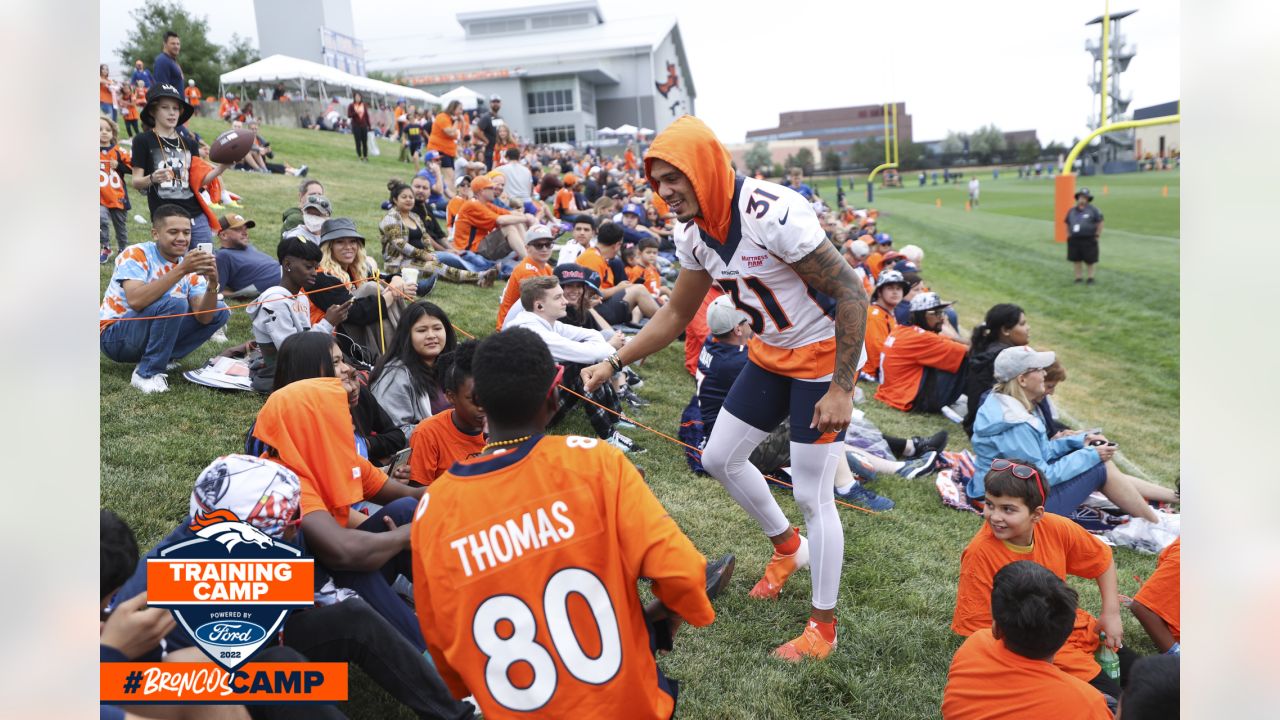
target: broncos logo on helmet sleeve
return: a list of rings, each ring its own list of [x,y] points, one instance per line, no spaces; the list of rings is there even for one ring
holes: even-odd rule
[[[262,548],[269,548],[273,546],[271,538],[253,526],[243,522],[230,510],[221,509],[208,513],[200,513],[193,520],[189,527],[199,537],[216,541],[223,545],[230,552],[239,544],[252,544]]]

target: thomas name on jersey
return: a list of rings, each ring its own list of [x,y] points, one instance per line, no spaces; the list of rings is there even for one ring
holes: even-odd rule
[[[574,536],[576,527],[568,515],[569,510],[568,503],[557,499],[549,505],[504,521],[498,522],[454,540],[448,543],[457,553],[465,575],[470,578],[474,573],[486,571],[520,557],[526,552],[537,550],[569,540]]]

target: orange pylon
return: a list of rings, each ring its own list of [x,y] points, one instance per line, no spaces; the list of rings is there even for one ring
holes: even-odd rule
[[[1162,197],[1168,198],[1168,186],[1166,185],[1162,187]]]
[[[966,199],[965,206],[965,211],[967,212],[971,211],[971,201],[967,200]]]
[[[941,198],[936,198],[935,201],[935,207],[940,208],[942,207],[942,202]]]
[[[1104,185],[1102,191],[1104,196],[1109,194],[1109,189],[1107,185]]]

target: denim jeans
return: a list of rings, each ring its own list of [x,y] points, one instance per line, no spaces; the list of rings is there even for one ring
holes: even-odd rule
[[[336,586],[348,588],[355,591],[386,620],[403,637],[420,653],[425,652],[426,645],[414,612],[392,588],[398,574],[412,579],[412,557],[409,549],[405,549],[392,558],[381,568],[369,571],[329,571]],[[390,517],[399,526],[411,524],[418,500],[408,497],[391,502],[365,521],[358,529],[367,532],[385,532],[387,528],[383,518]]]
[[[483,272],[493,267],[495,263],[471,251],[463,251],[459,253],[436,251],[434,254],[439,262],[459,269],[477,272]]]
[[[100,346],[103,353],[116,362],[128,363],[137,362],[137,375],[147,378],[164,373],[167,363],[184,357],[202,345],[229,321],[230,313],[220,300],[209,324],[202,324],[193,316],[160,319],[114,322],[100,334]],[[124,317],[156,317],[190,312],[188,300],[184,297],[165,295],[140,312],[130,311]]]
[[[198,214],[192,220],[192,228],[191,247],[194,248],[197,243],[206,242],[213,242],[214,236],[207,218],[202,214]]]

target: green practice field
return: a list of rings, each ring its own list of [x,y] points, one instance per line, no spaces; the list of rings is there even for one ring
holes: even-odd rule
[[[895,510],[876,516],[841,506],[846,543],[839,618],[840,646],[830,661],[794,666],[770,659],[770,650],[799,633],[808,611],[809,575],[801,571],[776,603],[753,602],[745,594],[761,573],[771,549],[757,528],[712,478],[692,476],[677,446],[639,429],[628,432],[649,451],[635,457],[655,492],[696,545],[709,556],[737,553],[738,570],[726,594],[716,601],[717,621],[703,630],[685,627],[661,667],[681,684],[679,715],[684,718],[920,718],[937,716],[949,661],[960,640],[949,631],[961,549],[980,525],[980,517],[942,507],[930,478],[914,481],[883,475],[872,488],[898,502]],[[957,304],[965,332],[996,302],[1017,302],[1027,311],[1033,347],[1057,351],[1070,376],[1058,389],[1059,404],[1083,426],[1101,425],[1119,445],[1126,461],[1152,480],[1172,486],[1179,467],[1178,174],[1166,173],[1085,179],[1106,219],[1097,286],[1073,285],[1064,246],[1052,243],[1052,181],[1022,181],[1004,171],[996,182],[983,173],[981,208],[965,213],[965,184],[876,191],[882,229],[893,234],[897,246],[913,243],[925,249],[924,274],[930,287]],[[145,396],[128,385],[132,368],[103,358],[101,362],[101,502],[131,523],[144,549],[158,541],[183,518],[196,475],[215,456],[242,451],[244,435],[262,401],[249,393],[226,393],[191,385],[172,372],[168,394]],[[385,140],[382,157],[358,164],[350,136],[270,127],[263,129],[280,159],[310,166],[310,176],[322,180],[338,215],[353,216],[381,265],[377,229],[387,178],[412,175]],[[683,367],[682,344],[675,344],[637,368],[647,382],[640,394],[653,402],[635,418],[672,435],[695,387]],[[273,255],[282,210],[297,203],[297,178],[232,172],[224,177],[229,189],[245,197],[242,214],[258,223],[251,235],[258,248]],[[493,327],[501,284],[489,290],[439,283],[428,299],[444,307],[459,328],[483,336]],[[951,450],[967,446],[961,429],[943,418],[901,414],[870,399],[860,407],[887,433],[906,436],[951,430]],[[353,718],[411,717],[358,671],[352,671],[351,701],[341,708]],[[1118,550],[1120,592],[1131,596],[1154,568],[1154,557]],[[1125,610],[1125,644],[1144,654],[1155,651],[1137,622]],[[239,309],[226,329],[234,344],[250,338],[249,317]],[[1095,584],[1073,580],[1085,608],[1098,612]],[[184,360],[183,370],[196,368],[222,347],[205,346]],[[192,126],[208,139],[226,127],[219,121],[194,120]],[[579,413],[557,432],[591,434]],[[778,492],[782,507],[797,525],[802,519],[790,497]],[[865,176],[848,198],[860,207],[865,199]],[[130,223],[131,240],[149,239],[148,227]],[[823,181],[820,192],[834,206],[834,182]],[[145,199],[133,192],[134,212],[146,215]],[[100,273],[104,288],[111,274],[109,264]]]

